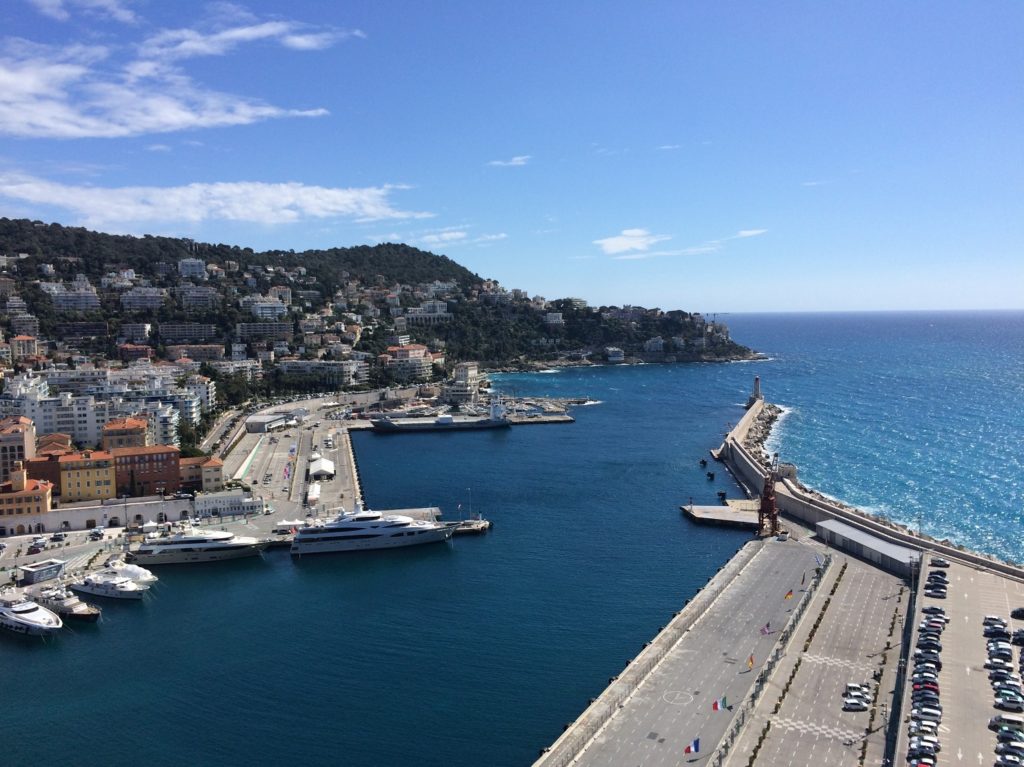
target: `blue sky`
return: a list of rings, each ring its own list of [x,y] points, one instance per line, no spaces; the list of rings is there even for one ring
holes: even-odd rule
[[[580,296],[595,304],[635,304],[706,312],[1024,307],[1024,4],[1016,2],[699,3],[695,2],[358,2],[220,3],[144,0],[5,0],[0,11],[0,213],[114,232],[164,234],[253,247],[297,250],[398,240],[450,256],[477,273],[549,298]]]

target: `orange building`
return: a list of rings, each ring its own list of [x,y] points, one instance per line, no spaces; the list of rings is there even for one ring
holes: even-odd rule
[[[0,483],[0,536],[9,535],[19,535],[35,532],[42,532],[45,528],[40,516],[51,511],[52,495],[52,487],[49,482],[29,479],[21,464],[17,464],[12,468],[10,481]]]
[[[57,460],[60,470],[60,497],[63,502],[69,502],[103,500],[115,497],[116,492],[115,481],[116,476],[112,453],[104,451],[85,451],[81,453],[72,453],[59,456]]]
[[[7,481],[10,477],[10,473],[16,461],[23,463],[35,455],[36,449],[35,428],[33,420],[23,416],[10,416],[0,420],[0,481]]]
[[[150,425],[148,419],[136,417],[113,419],[103,426],[102,433],[102,446],[105,451],[123,447],[144,447],[152,444]]]
[[[207,492],[214,492],[224,489],[223,461],[216,457],[200,456],[201,457],[182,458],[179,463],[182,489]]]

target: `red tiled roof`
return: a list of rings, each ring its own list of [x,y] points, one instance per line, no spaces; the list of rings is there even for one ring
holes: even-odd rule
[[[179,453],[181,451],[177,447],[165,445],[151,445],[153,446],[127,447],[118,447],[112,448],[111,452],[114,457],[149,454],[155,454],[171,452]]]

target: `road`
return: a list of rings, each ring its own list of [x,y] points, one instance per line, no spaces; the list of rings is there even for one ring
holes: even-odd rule
[[[732,709],[712,711],[712,702],[723,697],[730,706],[743,698],[770,652],[800,593],[802,578],[808,581],[815,566],[814,550],[795,541],[781,542],[770,540],[666,656],[598,733],[574,763],[580,765],[641,765],[653,767],[681,764],[685,747],[693,739],[700,738],[702,752],[712,750],[732,720]],[[768,623],[773,630],[765,635],[759,630]],[[794,599],[784,599],[789,589],[794,591]],[[748,668],[748,657],[754,657],[753,671]]]

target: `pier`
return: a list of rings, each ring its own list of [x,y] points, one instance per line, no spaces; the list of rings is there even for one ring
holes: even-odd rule
[[[1024,607],[1024,569],[921,536],[824,497],[797,483],[795,467],[783,465],[775,485],[778,507],[786,518],[788,535],[748,543],[648,644],[540,757],[534,767],[563,767],[567,765],[676,765],[694,760],[713,767],[748,767],[752,764],[830,764],[854,766],[905,763],[909,748],[905,715],[913,704],[907,679],[917,626],[926,605],[944,607],[951,621],[943,638],[945,666],[938,672],[942,689],[957,693],[943,697],[942,752],[981,762],[994,756],[987,718],[996,714],[986,673],[974,673],[987,662],[981,631],[983,615],[1000,615],[1011,629],[1024,627],[1024,618],[1014,624],[1009,608]],[[751,397],[748,411],[713,453],[753,496],[760,492],[773,461],[760,449],[774,419],[762,397]],[[758,501],[740,500],[721,506],[682,505],[680,510],[696,523],[756,526]],[[949,560],[950,598],[939,600],[924,595],[923,566],[931,563],[930,553]],[[864,711],[844,711],[843,693],[848,683],[867,685],[869,702]],[[778,596],[796,576],[801,584],[790,592],[797,603],[778,614]],[[798,566],[810,557],[813,580]]]
[[[737,500],[731,499],[726,501],[726,505],[706,506],[699,506],[692,503],[680,506],[680,510],[690,519],[696,523],[716,526],[735,527],[756,530],[758,523],[758,514],[759,502],[755,500]]]

